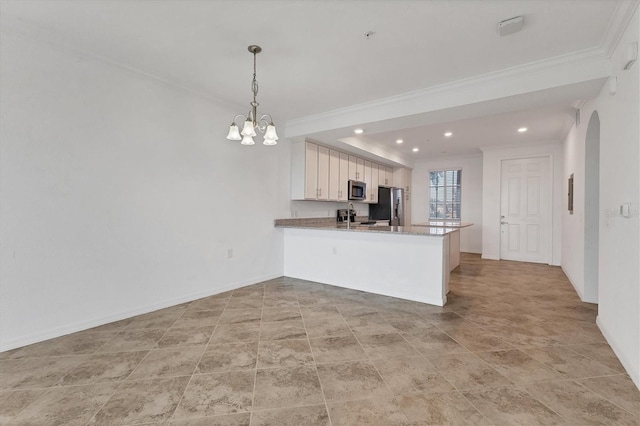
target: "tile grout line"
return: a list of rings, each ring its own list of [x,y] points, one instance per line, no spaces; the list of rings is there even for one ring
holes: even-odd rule
[[[461,395],[470,405],[472,407],[486,420],[494,424],[494,422],[489,419],[486,414],[481,411],[477,406],[470,401],[458,387],[445,376],[440,371],[428,358],[426,354],[424,354],[420,351],[413,345],[400,333],[403,338],[409,345],[413,347],[426,362],[429,363],[442,378],[453,387],[454,391]],[[446,356],[446,354],[433,355],[436,356]],[[455,311],[456,315],[458,315]],[[425,318],[424,319],[429,320]]]
[[[297,290],[295,290],[296,298],[298,301],[298,306],[302,320],[303,325],[305,332],[307,342],[313,360],[313,364],[316,375],[320,387],[320,391],[322,395],[324,402],[325,408],[329,422],[329,426],[333,425],[327,400],[318,369],[318,364],[315,357],[310,341],[309,335],[306,327],[306,323],[301,309]]]
[[[256,352],[256,357],[254,371],[254,381],[252,395],[250,414],[249,413],[250,425],[253,420],[254,407],[255,403],[255,397],[257,381],[258,363],[260,348],[260,340],[262,328],[262,319],[264,315],[264,308],[265,290],[266,284],[263,288],[262,302],[261,309],[260,320],[259,324],[257,345]]]
[[[394,401],[397,405],[401,412],[404,414],[407,421],[411,422],[408,415],[397,400],[397,395],[393,391],[376,365],[374,361],[364,348],[358,337],[352,329],[352,333],[371,364],[391,394]],[[422,354],[410,343],[406,340],[398,330],[398,335],[407,343],[420,355]],[[383,316],[376,310],[377,313],[388,323],[393,327],[384,316]],[[428,360],[426,361],[430,364]]]
[[[116,386],[114,390],[101,406],[94,413],[89,419],[87,424],[88,426],[95,417],[106,405],[121,388],[126,381],[146,358],[148,357],[151,352],[150,348],[145,355],[136,365],[126,377]],[[164,334],[156,341],[155,346],[163,338],[171,327],[170,325],[166,330]],[[119,332],[111,339],[94,352],[95,355],[99,349],[103,347],[121,333]],[[172,324],[173,325],[178,318],[182,316],[183,312],[180,316],[176,318]],[[127,331],[126,330],[127,323],[121,332]],[[127,353],[125,352],[114,352],[117,353]],[[186,312],[187,307],[184,311]],[[131,352],[136,352],[134,351],[128,351]],[[171,416],[168,417],[171,418]]]
[[[623,407],[617,403],[611,400],[597,391],[593,389],[590,388],[582,383],[581,383],[577,380],[586,380],[581,378],[582,379],[574,379],[573,381],[579,385],[592,392],[599,396],[606,401],[614,405],[619,408],[635,417],[638,417],[640,413],[634,413]],[[612,376],[599,376],[602,377],[614,377]],[[599,377],[594,377],[597,378]]]
[[[194,369],[174,409],[172,413],[168,416],[167,421],[175,420],[175,414],[183,399],[187,389],[188,389],[200,363],[204,355],[207,351],[212,338],[215,332],[218,327],[220,318],[224,312],[228,304],[231,297],[231,295],[227,300],[221,314],[216,323],[209,339],[205,345],[202,353],[194,367]]]

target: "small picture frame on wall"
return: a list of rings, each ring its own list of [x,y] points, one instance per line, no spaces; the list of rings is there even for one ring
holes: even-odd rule
[[[574,182],[574,174],[572,173],[569,178],[568,181],[568,206],[569,214],[573,215],[573,202]]]

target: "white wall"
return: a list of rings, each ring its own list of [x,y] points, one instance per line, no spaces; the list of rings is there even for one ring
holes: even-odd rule
[[[462,169],[462,183],[461,218],[462,222],[475,223],[472,227],[461,229],[460,246],[462,252],[482,253],[482,190],[483,167],[482,154],[477,156],[417,161],[412,172],[412,182],[413,186],[412,197],[412,222],[417,223],[429,221],[429,171],[433,170],[454,169]]]
[[[576,290],[580,298],[584,301],[584,247],[585,231],[584,227],[585,185],[585,143],[586,131],[591,112],[583,107],[581,111],[581,121],[580,125],[572,127],[563,144],[564,161],[563,179],[567,180],[571,174],[574,174],[574,212],[570,215],[567,209],[562,209],[562,260],[561,265],[564,272]],[[564,181],[563,186],[564,193],[568,193],[568,183]]]
[[[551,179],[552,185],[551,248],[550,265],[560,265],[562,241],[561,236],[561,226],[562,210],[565,206],[564,202],[562,145],[550,143],[537,145],[483,148],[483,211],[482,216],[483,220],[482,239],[482,257],[486,259],[500,259],[500,199],[501,177],[501,161],[507,159],[513,159],[544,156],[549,156],[550,160]]]
[[[600,177],[601,181],[600,205],[605,214],[601,215],[600,229],[599,296],[598,324],[621,361],[636,383],[640,388],[640,306],[638,302],[640,289],[640,268],[639,211],[640,203],[638,183],[639,165],[637,161],[640,148],[640,131],[638,122],[640,77],[640,64],[636,63],[631,71],[622,71],[621,66],[629,42],[639,40],[638,31],[639,21],[637,8],[634,17],[619,44],[612,58],[614,72],[617,77],[617,94],[611,97],[604,87],[594,106],[600,115],[601,127]],[[631,203],[632,218],[618,217],[619,205],[627,202]]]
[[[608,84],[603,87],[598,97],[585,103],[582,109],[582,123],[571,131],[564,144],[565,152],[572,153],[566,162],[565,174],[575,170],[584,170],[585,155],[584,148],[588,119],[593,111],[597,111],[600,118],[600,198],[598,316],[597,322],[612,348],[636,384],[640,387],[640,220],[640,173],[639,169],[640,143],[639,115],[640,111],[640,64],[636,63],[632,69],[627,71],[622,70],[623,57],[629,42],[640,40],[640,25],[637,9],[612,58],[613,75],[617,77],[617,93],[610,95]],[[563,252],[577,251],[575,257],[563,259],[562,265],[565,272],[572,275],[572,280],[577,288],[584,288],[584,278],[578,274],[583,268],[584,240],[583,215],[563,216]],[[624,218],[619,216],[619,205],[627,202],[631,203],[631,218]],[[578,179],[576,183],[581,194],[584,194],[584,180]],[[584,197],[575,205],[584,207]]]
[[[282,147],[244,147],[225,139],[227,127],[236,111],[135,73],[3,32],[1,37],[0,134],[1,146],[0,221],[0,349],[4,350],[243,285],[283,274],[282,237],[272,226],[277,215],[279,170],[290,166],[281,157]],[[233,248],[234,258],[227,259],[227,248]]]

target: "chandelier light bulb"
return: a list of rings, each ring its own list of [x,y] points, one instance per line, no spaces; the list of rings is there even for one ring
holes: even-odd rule
[[[255,143],[252,136],[245,135],[242,140],[241,143],[243,145],[254,145]]]
[[[256,136],[256,134],[253,123],[251,120],[247,119],[244,123],[244,125],[243,129],[241,133],[243,136],[248,136],[252,137]]]
[[[276,141],[279,139],[276,132],[275,126],[272,123],[267,126],[264,138],[267,139],[271,140]]]
[[[239,132],[238,126],[234,123],[232,123],[229,129],[229,132],[227,136],[227,139],[234,141],[240,141],[242,138]]]

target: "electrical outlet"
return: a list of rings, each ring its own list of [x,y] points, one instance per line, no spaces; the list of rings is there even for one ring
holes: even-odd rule
[[[232,248],[228,248],[227,253],[227,258],[229,258],[229,259],[233,257],[233,250]]]
[[[630,203],[625,203],[620,205],[620,216],[627,218],[631,217],[630,216]]]
[[[332,250],[333,255],[337,255],[337,248],[335,247],[333,247]]]

